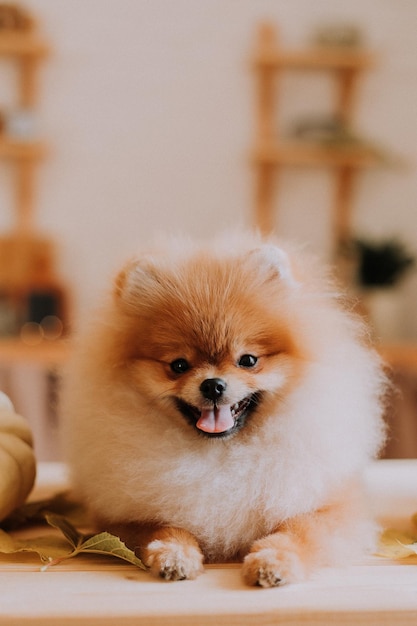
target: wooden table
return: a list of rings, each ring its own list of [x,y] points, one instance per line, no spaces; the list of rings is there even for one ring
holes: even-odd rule
[[[25,363],[34,363],[44,367],[54,367],[62,365],[68,358],[70,351],[70,345],[68,340],[64,339],[53,341],[44,340],[33,345],[29,345],[24,343],[18,339],[12,338],[2,338],[0,341],[0,366],[10,366]]]
[[[71,624],[94,626],[100,625],[127,626],[206,626],[329,625],[336,624],[361,626],[366,625],[417,626],[417,557],[397,562],[370,556],[346,569],[327,569],[316,574],[310,582],[274,589],[247,588],[242,584],[238,565],[207,567],[205,573],[195,581],[165,582],[151,578],[148,574],[118,560],[79,557],[41,573],[37,559],[28,555],[17,558],[0,557],[0,626],[65,626]],[[417,460],[385,461],[374,463],[367,474],[371,506],[384,524],[406,527],[411,514],[417,511]],[[34,496],[39,497],[61,490],[66,482],[66,472],[62,464],[40,464],[38,481]]]

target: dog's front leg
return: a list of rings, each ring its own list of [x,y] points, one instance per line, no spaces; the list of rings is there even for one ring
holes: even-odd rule
[[[316,568],[341,562],[360,553],[370,541],[370,525],[357,523],[364,518],[359,510],[361,497],[350,488],[343,491],[343,497],[318,510],[291,518],[278,526],[277,531],[254,542],[250,551],[244,559],[242,574],[246,584],[264,587],[272,587],[291,582],[298,582],[307,578]]]
[[[203,570],[203,554],[195,537],[189,532],[180,528],[165,526],[156,526],[151,524],[131,523],[107,523],[102,520],[96,526],[101,529],[105,529],[121,538],[126,545],[134,551],[154,576],[167,580],[174,580],[195,579]]]
[[[243,563],[242,573],[244,581],[249,585],[255,585],[263,587],[273,587],[292,582],[298,582],[304,580],[307,574],[307,564],[303,550],[302,542],[299,541],[297,535],[292,532],[284,530],[280,530],[254,542]]]
[[[203,571],[203,555],[197,541],[192,534],[185,530],[180,528],[170,527],[162,527],[146,533],[146,539],[145,543],[142,536],[141,542],[142,547],[138,551],[145,565],[149,567],[151,572],[154,576],[162,578],[166,580],[175,580],[194,579]]]

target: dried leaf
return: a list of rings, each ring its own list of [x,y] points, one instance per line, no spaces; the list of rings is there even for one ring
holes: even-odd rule
[[[45,514],[46,521],[52,526],[60,530],[69,542],[73,548],[73,551],[67,558],[75,556],[82,553],[92,553],[118,557],[142,569],[147,569],[140,559],[117,537],[107,532],[103,532],[98,534],[86,534],[79,532],[65,517],[49,514]]]
[[[1,528],[9,531],[17,529],[30,524],[45,524],[45,513],[52,513],[62,515],[74,525],[79,526],[88,526],[88,520],[87,514],[83,506],[79,503],[72,500],[68,492],[60,492],[51,498],[27,503],[18,508],[1,523]]]
[[[107,532],[103,532],[87,539],[82,543],[77,552],[100,554],[117,557],[126,561],[140,568],[145,570],[147,569],[140,559],[136,556],[134,552],[127,547],[119,538]]]
[[[0,529],[0,553],[11,554],[22,552],[35,552],[44,564],[43,570],[50,566],[58,564],[65,560],[75,557],[80,554],[98,554],[120,558],[142,569],[147,569],[140,559],[117,537],[106,532],[95,534],[85,534],[76,529],[70,521],[63,516],[51,513],[45,513],[43,517],[48,524],[61,532],[63,536],[50,535],[21,540],[17,539]],[[40,514],[38,509],[36,515]]]
[[[0,530],[0,552],[4,554],[14,554],[24,552],[29,552],[36,553],[44,564],[58,559],[66,558],[70,552],[70,548],[67,542],[64,538],[55,535],[35,537],[28,539],[14,539],[4,531]]]
[[[77,549],[82,543],[85,537],[82,533],[81,533],[72,525],[70,521],[63,517],[63,516],[50,513],[46,513],[44,517],[47,523],[51,526],[61,531],[64,536],[70,544],[73,549]]]
[[[415,538],[408,534],[394,529],[385,530],[380,537],[377,555],[389,558],[400,559],[410,556],[416,553],[416,547]]]
[[[408,544],[404,546],[406,548],[412,551],[413,554],[417,554],[417,542],[413,542],[412,544]]]
[[[2,530],[0,530],[0,552],[2,553],[9,554],[14,552],[15,550],[15,543],[11,536],[10,536],[5,532]]]

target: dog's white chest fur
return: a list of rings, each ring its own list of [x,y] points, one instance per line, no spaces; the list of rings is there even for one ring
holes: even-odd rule
[[[347,436],[329,420],[329,437],[317,436],[314,416],[307,414],[299,399],[295,403],[298,409],[294,414],[288,401],[287,413],[273,418],[283,423],[272,433],[267,424],[254,435],[250,445],[237,437],[224,440],[207,440],[195,433],[191,426],[179,429],[175,423],[162,430],[156,414],[142,419],[132,410],[129,419],[117,420],[102,407],[100,422],[101,435],[84,453],[78,450],[77,479],[94,511],[110,521],[152,522],[186,528],[196,536],[208,559],[227,559],[239,552],[245,552],[255,539],[274,530],[279,522],[317,506],[328,494],[329,486],[349,475],[358,462],[357,454],[362,455],[362,451],[351,447],[346,454],[334,444],[338,430],[342,441]],[[83,424],[84,441],[93,441],[98,422],[93,418]],[[304,437],[298,436],[302,428]],[[306,406],[311,404],[311,395]]]

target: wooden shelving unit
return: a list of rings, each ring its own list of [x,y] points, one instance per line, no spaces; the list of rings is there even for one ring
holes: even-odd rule
[[[47,153],[47,148],[45,144],[39,141],[33,142],[22,141],[5,138],[0,138],[0,157],[7,159],[16,159],[18,166],[20,161],[35,160],[42,159]]]
[[[48,296],[50,301],[55,297],[60,300],[59,315],[64,318],[62,294],[63,290],[55,272],[55,253],[54,244],[49,237],[39,233],[35,226],[36,188],[37,168],[48,153],[47,145],[29,132],[25,135],[8,132],[7,117],[0,133],[0,168],[6,161],[12,168],[13,176],[11,183],[15,192],[11,209],[15,218],[15,223],[9,232],[0,234],[0,298],[4,307],[10,307],[18,319],[17,325],[25,322],[30,299]],[[38,87],[38,72],[49,52],[49,48],[45,41],[37,34],[35,26],[24,29],[0,29],[0,60],[13,64],[17,74],[17,90],[14,107],[16,114],[34,116],[39,98]],[[31,360],[38,356],[40,363],[51,355],[59,352],[60,348],[51,346],[51,341],[39,341],[39,345],[26,346],[18,332],[10,337],[0,332],[0,362],[14,362],[14,355],[21,361],[26,354]]]
[[[364,149],[345,147],[347,148],[330,148],[322,145],[306,144],[307,142],[288,141],[276,143],[266,141],[256,146],[253,153],[253,157],[258,164],[282,166],[286,165],[293,166],[322,166],[340,168],[346,167],[353,168],[359,168],[372,166],[376,164],[375,156],[371,151]]]
[[[0,38],[0,54],[3,56],[9,56],[24,59],[28,59],[32,62],[43,58],[49,54],[49,48],[45,41],[32,31],[9,31],[11,32],[2,31]]]
[[[352,236],[351,215],[353,193],[357,176],[366,169],[380,164],[380,156],[371,149],[361,145],[342,144],[330,145],[310,140],[289,140],[279,136],[277,129],[277,121],[279,117],[279,82],[283,72],[328,72],[334,79],[334,97],[333,108],[334,114],[346,127],[352,127],[359,84],[365,72],[372,68],[375,62],[374,56],[363,50],[343,50],[332,48],[314,48],[303,51],[287,51],[281,48],[276,29],[270,24],[264,24],[260,29],[252,60],[256,83],[256,135],[252,152],[252,160],[255,172],[256,184],[254,215],[255,226],[266,235],[275,229],[276,198],[279,194],[278,176],[284,167],[313,167],[330,169],[334,179],[334,193],[332,206],[334,255],[336,261],[342,261],[338,254],[343,246]],[[417,345],[408,343],[384,344],[377,345],[381,355],[392,371],[407,372],[409,376],[417,375]],[[343,262],[339,262],[340,278],[344,278]]]
[[[23,363],[35,364],[43,367],[47,369],[58,367],[64,364],[70,353],[70,346],[65,340],[53,341],[35,345],[25,345],[22,341],[14,339],[3,339],[0,343],[0,367],[7,367],[19,365]]]
[[[333,205],[333,233],[336,251],[351,235],[350,219],[351,215],[352,194],[356,175],[362,169],[376,165],[379,159],[372,149],[355,145],[330,146],[310,141],[285,140],[279,137],[276,130],[276,121],[279,110],[278,81],[284,71],[308,72],[313,71],[328,72],[333,76],[335,85],[334,115],[345,126],[351,126],[358,87],[362,74],[374,64],[374,56],[366,52],[328,48],[314,48],[304,51],[286,51],[280,48],[277,32],[271,24],[264,24],[260,29],[252,61],[256,79],[257,108],[256,135],[252,156],[256,179],[255,207],[254,216],[255,226],[263,233],[274,231],[277,176],[281,168],[291,166],[326,167],[332,170],[335,182]]]
[[[49,50],[45,42],[37,35],[31,32],[6,32],[0,32],[0,57],[14,63],[18,74],[18,88],[16,108],[25,111],[34,111],[38,100],[38,73],[40,65],[48,54]],[[17,219],[15,232],[28,231],[33,228],[32,220],[34,213],[35,196],[33,188],[34,184],[34,170],[47,151],[46,145],[41,142],[14,138],[8,136],[6,131],[0,137],[0,158],[13,161],[17,174],[16,187],[21,190],[16,195],[15,212]]]

